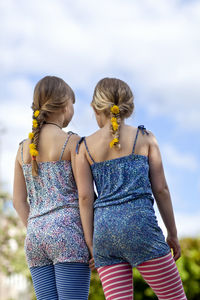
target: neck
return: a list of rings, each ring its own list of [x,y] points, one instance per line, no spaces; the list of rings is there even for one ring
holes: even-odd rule
[[[56,122],[46,122],[45,124],[53,125],[58,127],[58,128],[62,129],[62,125],[61,127],[59,123],[58,125]]]

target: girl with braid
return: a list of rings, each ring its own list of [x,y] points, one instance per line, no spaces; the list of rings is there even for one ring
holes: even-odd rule
[[[136,267],[160,300],[171,300],[186,299],[181,280],[175,262],[181,255],[170,195],[164,174],[160,152],[156,139],[153,134],[142,125],[136,128],[125,124],[125,119],[132,114],[134,107],[132,91],[126,83],[118,79],[110,78],[103,78],[96,86],[91,104],[94,110],[97,122],[100,129],[87,138],[82,138],[77,145],[77,182],[79,194],[80,213],[86,242],[93,256],[102,283],[105,296],[107,300],[133,300],[133,285],[132,268]],[[156,202],[168,232],[166,241],[158,225],[153,206],[154,198]],[[93,179],[98,193],[97,200],[93,198]],[[172,256],[170,247],[174,251]]]
[[[75,165],[75,147],[79,137],[71,132],[66,133],[61,129],[68,126],[73,116],[75,99],[74,93],[68,84],[58,77],[48,76],[40,80],[35,87],[32,107],[33,115],[32,131],[29,135],[29,139],[21,141],[16,158],[15,169],[13,205],[27,229],[27,235],[25,241],[26,258],[29,266],[37,299],[42,300],[84,300],[88,299],[90,277],[89,260],[89,252],[85,242],[79,212],[77,187],[75,181],[76,176]]]

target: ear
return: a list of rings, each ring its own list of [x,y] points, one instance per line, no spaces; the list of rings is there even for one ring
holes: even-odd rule
[[[66,105],[63,109],[62,107],[62,113],[66,113],[67,111],[67,107]]]
[[[95,113],[95,114],[99,116],[101,112],[97,110],[91,105]]]

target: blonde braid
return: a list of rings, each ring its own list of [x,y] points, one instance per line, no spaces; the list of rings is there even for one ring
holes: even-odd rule
[[[120,136],[120,130],[121,120],[119,108],[117,105],[115,105],[111,107],[110,112],[111,123],[110,126],[111,133],[113,137],[113,139],[110,143],[110,148],[115,147],[119,150],[121,147],[119,140]],[[114,107],[117,111],[117,113],[115,112]]]
[[[116,149],[120,149],[120,145],[119,141],[120,135],[120,128],[121,122],[124,118],[128,118],[132,113],[134,109],[134,105],[133,101],[134,99],[133,94],[129,86],[123,81],[119,79],[113,78],[104,78],[98,82],[94,90],[93,99],[91,103],[92,107],[96,110],[104,113],[106,117],[110,116],[111,120],[111,125],[110,129],[113,139],[110,143],[110,147],[116,147]],[[116,108],[112,111],[114,106]]]

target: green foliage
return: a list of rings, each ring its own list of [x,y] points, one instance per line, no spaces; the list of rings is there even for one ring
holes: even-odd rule
[[[186,238],[182,240],[181,241],[182,256],[177,262],[177,266],[181,275],[185,291],[189,300],[195,300],[200,299],[200,238],[195,239],[193,238]]]
[[[100,300],[105,299],[101,283],[99,279],[99,275],[98,275],[97,271],[93,271],[95,272],[92,272],[91,279],[90,289],[89,300]]]
[[[7,214],[4,208],[5,204],[8,200],[2,197],[2,194],[0,194],[0,246],[1,244],[0,253],[0,268],[2,272],[9,276],[14,273],[23,273],[26,277],[28,273],[26,266],[26,262],[24,252],[24,245],[25,231],[24,227],[15,214]]]

